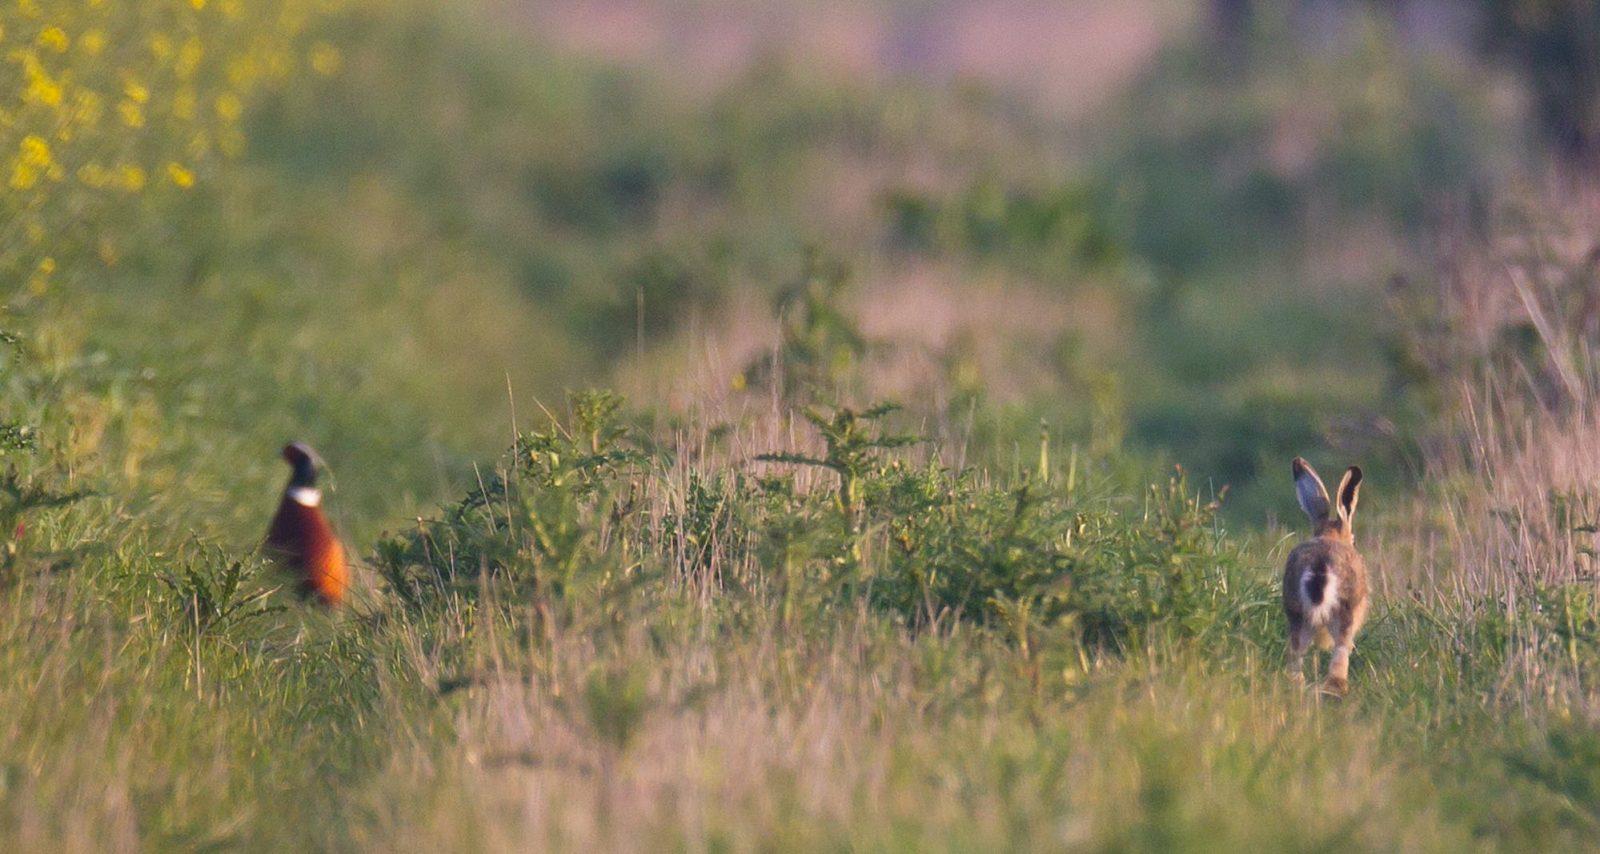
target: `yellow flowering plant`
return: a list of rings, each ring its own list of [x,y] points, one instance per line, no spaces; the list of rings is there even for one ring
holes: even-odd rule
[[[163,196],[190,191],[243,151],[245,113],[253,98],[301,73],[336,74],[342,60],[337,47],[310,39],[309,28],[338,5],[338,0],[165,0],[0,0],[0,263],[0,284],[6,295],[47,290],[50,278],[86,264],[110,264],[116,257],[118,212],[159,202]]]

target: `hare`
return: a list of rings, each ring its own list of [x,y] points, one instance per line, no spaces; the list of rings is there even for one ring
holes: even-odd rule
[[[1328,494],[1319,476],[1303,458],[1294,458],[1292,468],[1298,502],[1312,524],[1312,538],[1295,547],[1287,557],[1283,579],[1283,602],[1288,625],[1288,667],[1295,680],[1303,680],[1303,658],[1314,636],[1321,648],[1333,650],[1323,688],[1326,693],[1341,695],[1347,690],[1349,661],[1355,637],[1365,618],[1369,606],[1366,566],[1354,546],[1353,523],[1362,476],[1361,468],[1351,465],[1339,483],[1336,505],[1331,507]]]

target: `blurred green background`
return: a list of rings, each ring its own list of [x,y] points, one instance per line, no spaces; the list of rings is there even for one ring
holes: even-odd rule
[[[439,263],[438,243],[508,296],[537,341],[537,361],[490,355],[491,374],[547,391],[578,380],[657,390],[692,362],[721,361],[717,385],[772,344],[770,300],[804,274],[804,258],[815,251],[849,272],[834,298],[866,345],[852,357],[871,363],[850,393],[899,397],[980,458],[1010,460],[1043,423],[1062,442],[1185,467],[1202,482],[1231,487],[1229,514],[1254,524],[1282,505],[1278,480],[1264,493],[1258,481],[1297,453],[1370,460],[1408,478],[1395,438],[1415,415],[1394,350],[1385,286],[1420,263],[1429,222],[1458,213],[1535,162],[1572,155],[1540,120],[1539,87],[1549,73],[1525,54],[1539,24],[1498,4],[1317,2],[1283,4],[1086,2],[516,3],[344,16],[328,26],[348,54],[343,72],[314,89],[291,91],[261,107],[251,130],[253,163],[315,181],[308,193],[336,200],[350,229],[408,229],[381,237],[396,266]],[[673,399],[722,398],[702,387]],[[481,319],[504,330],[504,314]]]
[[[1402,449],[1426,402],[1397,342],[1387,288],[1426,263],[1430,223],[1471,219],[1486,196],[1548,165],[1581,173],[1593,158],[1593,3],[1389,2],[955,2],[516,2],[375,4],[298,0],[273,13],[290,52],[280,75],[246,94],[232,159],[200,169],[197,185],[114,205],[76,255],[56,248],[48,288],[36,276],[39,253],[20,241],[5,247],[19,290],[12,311],[53,317],[57,359],[86,361],[97,390],[123,389],[155,413],[189,412],[196,421],[151,444],[200,495],[263,489],[235,475],[268,433],[311,436],[353,468],[350,524],[369,534],[466,482],[471,462],[505,443],[515,400],[527,410],[566,387],[610,384],[666,414],[755,406],[799,359],[840,400],[896,398],[970,460],[1013,465],[1043,427],[1059,445],[1118,457],[1144,475],[1176,462],[1227,498],[1229,518],[1253,526],[1283,511],[1282,466],[1294,454],[1378,464],[1377,489],[1414,477]],[[120,18],[136,53],[149,28],[213,37],[204,3],[192,19]],[[84,447],[116,459],[140,440],[121,414]],[[177,77],[148,101],[152,117],[193,92]],[[89,202],[49,201],[66,232]],[[47,26],[45,13],[11,22],[12,39]],[[238,61],[218,62],[218,86],[235,87]],[[807,353],[767,357],[804,337]]]

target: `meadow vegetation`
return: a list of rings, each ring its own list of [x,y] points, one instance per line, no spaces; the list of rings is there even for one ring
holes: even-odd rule
[[[697,92],[662,74],[560,50],[482,10],[405,3],[23,0],[0,10],[0,210],[0,330],[0,836],[19,850],[190,849],[1272,849],[1587,849],[1600,829],[1600,598],[1596,586],[1600,320],[1592,196],[1527,179],[1510,118],[1471,64],[1417,52],[1366,16],[1335,46],[1292,52],[1266,22],[1257,66],[1215,61],[1183,26],[1127,90],[1072,128],[1005,88],[844,74],[770,58]],[[1359,460],[1370,479],[1356,534],[1374,574],[1375,603],[1342,700],[1287,679],[1277,573],[1304,526],[1294,513],[1287,460],[1300,452],[1327,469]],[[284,475],[276,449],[288,438],[309,440],[332,465],[327,502],[358,564],[353,604],[336,614],[304,606],[256,550]]]

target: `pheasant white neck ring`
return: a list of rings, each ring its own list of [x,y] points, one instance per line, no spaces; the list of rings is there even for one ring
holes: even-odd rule
[[[299,505],[307,507],[318,507],[322,499],[322,491],[312,487],[291,487],[286,492],[286,496]]]

